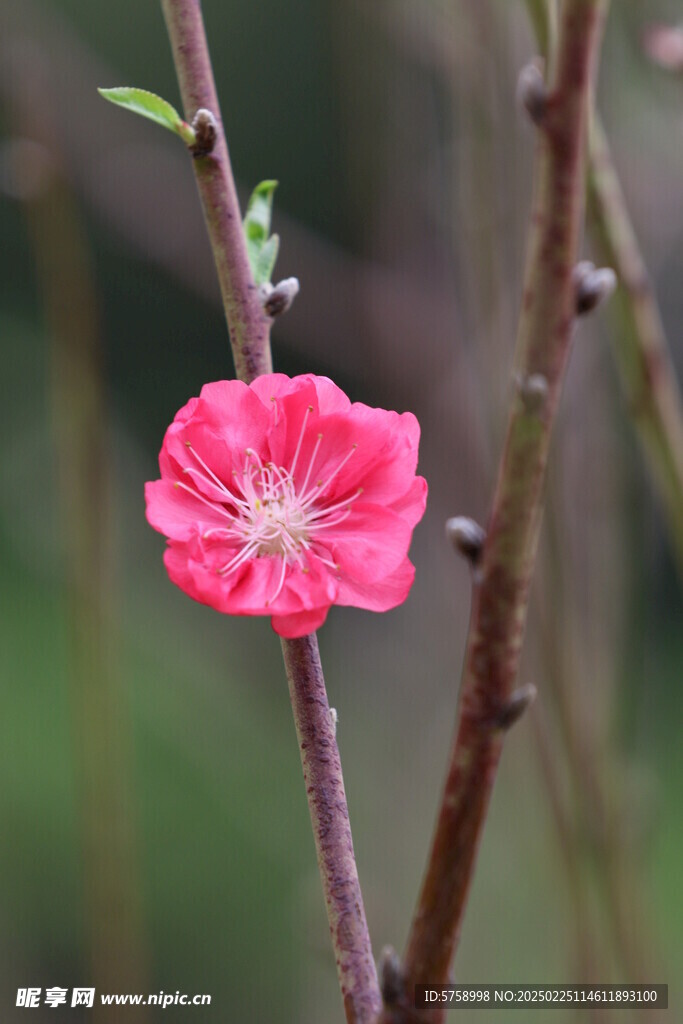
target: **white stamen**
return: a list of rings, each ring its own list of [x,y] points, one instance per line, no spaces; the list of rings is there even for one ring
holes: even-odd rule
[[[289,468],[264,461],[259,453],[251,448],[244,449],[243,470],[234,469],[228,482],[222,480],[186,441],[186,446],[199,468],[191,466],[182,469],[195,485],[207,484],[215,489],[216,497],[208,498],[196,488],[179,480],[175,484],[229,522],[224,526],[212,526],[201,534],[204,540],[214,539],[229,557],[216,572],[222,576],[230,576],[253,557],[280,557],[281,565],[276,589],[266,603],[270,608],[283,591],[289,570],[296,566],[308,574],[307,556],[312,555],[337,575],[341,567],[328,557],[329,547],[325,543],[325,531],[338,526],[350,516],[352,503],[362,494],[362,488],[342,500],[326,504],[323,495],[357,449],[356,443],[324,480],[308,486],[324,439],[321,432],[317,436],[302,485],[298,486],[293,477],[303,448],[308,422],[314,407],[308,406],[304,415],[295,451]]]
[[[319,433],[311,457],[305,479],[301,488],[301,500],[303,504],[304,497],[313,466],[323,437],[323,433]]]
[[[286,559],[283,555],[282,560],[282,568],[279,581],[278,586],[274,595],[266,601],[266,605],[271,605],[278,597],[283,587],[286,573],[287,563]]]
[[[324,492],[329,484],[348,461],[354,453],[357,448],[357,444],[354,444],[351,450],[323,484],[320,480],[317,485],[317,493],[305,500],[301,498],[304,505],[310,504],[316,497]]]
[[[300,434],[296,450],[293,459],[290,471],[290,473],[293,477],[296,466],[303,440],[307,421],[310,414],[313,410],[313,406],[308,405],[303,420]]]
[[[218,487],[228,498],[232,497],[229,491],[216,475],[204,462],[194,449],[190,442],[186,442],[186,446],[192,455],[213,481]],[[197,472],[190,469],[185,472]]]
[[[310,513],[307,520],[310,522],[314,521],[322,515],[327,515],[340,508],[347,507],[363,493],[363,488],[359,488],[355,494],[349,498],[347,498],[333,505],[323,507]]]
[[[215,503],[201,495],[194,489],[179,481],[175,481],[175,486],[181,488],[186,491],[195,498],[201,501],[215,511],[231,520],[234,518],[222,506]]]

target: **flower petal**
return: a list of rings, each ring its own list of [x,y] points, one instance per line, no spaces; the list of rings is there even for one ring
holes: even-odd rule
[[[402,517],[412,529],[422,518],[425,512],[428,490],[427,481],[422,477],[417,477],[413,480],[408,492],[396,501],[392,502],[390,507]]]
[[[203,528],[214,527],[223,527],[230,524],[229,517],[221,515],[219,510],[203,502],[199,496],[195,497],[171,481],[164,479],[146,483],[145,487],[146,511],[147,519],[151,526],[173,540],[187,540]]]
[[[347,413],[352,407],[350,400],[342,390],[329,378],[322,376],[310,376],[313,382],[315,387],[318,399],[318,408],[321,415],[328,415],[332,413]]]
[[[298,490],[306,486],[307,495],[315,493],[317,488],[321,497],[338,500],[362,488],[364,500],[389,506],[404,496],[413,481],[417,462],[417,450],[414,439],[415,418],[410,414],[399,414],[369,407],[356,402],[347,414],[337,413],[321,416],[311,413],[306,423],[306,433],[299,448],[295,476]],[[300,425],[296,431],[289,430],[276,459],[285,466],[292,465],[301,432]],[[273,430],[269,442],[272,451],[277,430]]]
[[[335,600],[338,584],[327,568],[318,559],[310,559],[305,573],[299,564],[285,565],[284,580],[282,575],[283,563],[282,556],[251,556],[231,571],[221,571],[232,559],[239,555],[239,548],[216,544],[205,545],[201,538],[194,538],[188,546],[188,564],[196,591],[202,594],[205,601],[224,613],[253,615],[292,614],[324,606],[329,607]]]
[[[262,454],[266,435],[272,421],[273,413],[271,406],[264,404],[255,392],[241,381],[235,380],[227,380],[204,385],[200,394],[200,398],[192,419],[204,421],[224,442],[229,450],[242,453],[248,448],[252,448]]]
[[[283,638],[295,639],[309,634],[315,631],[325,622],[330,606],[309,612],[302,612],[285,616],[280,615],[271,617],[271,624],[274,631]]]
[[[170,580],[196,601],[206,604],[210,604],[197,588],[192,574],[189,567],[187,547],[182,544],[177,544],[171,541],[164,552],[164,563]]]
[[[384,579],[370,584],[357,582],[346,577],[342,578],[335,603],[344,606],[348,605],[378,612],[386,611],[397,606],[405,601],[414,580],[415,568],[406,557],[397,570]]]
[[[320,543],[331,552],[333,561],[339,565],[342,577],[346,576],[357,582],[372,584],[384,579],[398,568],[406,555],[411,540],[411,529],[402,517],[391,510],[378,505],[356,502],[351,507],[351,515],[340,524],[320,532]]]

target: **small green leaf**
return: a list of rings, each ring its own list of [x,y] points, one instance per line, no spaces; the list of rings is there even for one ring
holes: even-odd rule
[[[115,104],[149,119],[175,133],[189,146],[195,143],[195,133],[191,126],[184,121],[172,105],[154,93],[142,89],[131,87],[117,87],[108,89],[99,88],[98,91],[102,97]]]
[[[266,180],[256,186],[249,200],[244,221],[245,231],[249,240],[263,242],[267,240],[270,227],[274,192],[279,182],[272,180]]]
[[[279,246],[279,238],[276,234],[269,237],[273,202],[273,195],[278,183],[273,180],[266,180],[257,185],[249,200],[244,221],[244,228],[250,264],[256,285],[269,283],[277,257]]]
[[[279,248],[279,236],[274,233],[262,247],[256,258],[255,265],[253,269],[255,281],[258,285],[270,282],[273,270],[277,259]]]

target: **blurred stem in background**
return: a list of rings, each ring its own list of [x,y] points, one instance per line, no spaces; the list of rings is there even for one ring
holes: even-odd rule
[[[562,775],[558,761],[556,740],[539,700],[531,710],[530,716],[535,739],[540,771],[544,778],[557,834],[558,846],[568,882],[570,909],[574,931],[574,954],[570,961],[572,975],[587,984],[601,984],[608,975],[606,961],[596,928],[592,903],[585,881],[583,860],[577,854],[576,829],[563,784]],[[612,1016],[608,1010],[591,1008],[587,1012],[591,1024],[610,1024]]]
[[[149,989],[131,789],[128,778],[130,761],[130,723],[117,667],[113,565],[111,470],[95,285],[88,242],[80,214],[61,166],[61,156],[50,117],[49,57],[30,51],[31,79],[22,75],[19,58],[12,67],[11,85],[6,88],[10,119],[20,137],[13,144],[17,195],[24,203],[50,343],[49,380],[58,487],[58,516],[63,544],[62,559],[68,621],[70,693],[82,835],[82,862],[86,936],[91,982],[99,992],[143,992]],[[137,1024],[147,1020],[145,1009],[129,1008],[126,1015]],[[38,66],[42,71],[40,92],[35,86]],[[103,1012],[95,1003],[95,1020]]]
[[[613,309],[612,347],[619,370],[627,406],[660,497],[680,577],[683,583],[683,406],[666,335],[653,287],[642,256],[599,117],[595,113],[589,138],[588,225],[601,258],[616,270],[620,286],[615,297]]]
[[[305,781],[308,805],[347,1024],[373,1024],[380,1007],[380,992],[356,865],[338,747],[328,704],[316,633],[296,639],[281,639]],[[161,0],[187,120],[193,123],[198,110],[209,111],[217,127],[216,138],[207,154],[194,154],[193,167],[219,279],[237,377],[249,385],[258,376],[272,371],[270,340],[271,318],[267,315],[249,263],[241,216],[199,0]]]
[[[656,964],[651,925],[645,912],[645,896],[638,892],[638,877],[633,864],[634,853],[625,815],[638,824],[637,810],[624,792],[624,770],[611,733],[615,709],[609,697],[606,714],[601,715],[596,705],[600,680],[587,690],[577,677],[579,660],[569,606],[580,599],[566,569],[567,547],[560,544],[560,510],[552,500],[546,512],[546,542],[539,599],[536,603],[540,662],[544,675],[544,692],[550,715],[537,705],[531,710],[538,756],[567,876],[576,937],[576,961],[586,982],[601,983],[615,968],[625,983],[646,983],[654,978]],[[639,1021],[654,1019],[653,1012],[645,1008],[631,1011]],[[595,880],[594,896],[589,881],[591,877]],[[591,689],[595,703],[589,704]]]
[[[619,287],[613,307],[613,350],[618,367],[627,405],[662,503],[679,573],[683,581],[683,405],[657,300],[638,243],[600,118],[594,112],[589,135],[588,158],[588,225],[601,258],[617,272]],[[547,46],[552,42],[555,5],[553,0],[525,0],[541,53],[548,54]]]

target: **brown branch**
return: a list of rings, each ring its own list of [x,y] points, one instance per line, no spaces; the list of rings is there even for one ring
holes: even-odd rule
[[[542,510],[542,495],[550,438],[569,352],[575,309],[573,280],[583,203],[583,157],[588,99],[601,36],[602,12],[600,0],[565,0],[561,21],[557,65],[540,131],[536,193],[515,362],[518,380],[543,377],[547,386],[541,402],[524,402],[523,387],[513,402],[480,571],[473,593],[473,607],[464,665],[457,730],[426,874],[408,941],[403,967],[403,995],[398,1005],[387,1007],[381,1019],[386,1024],[416,1020],[436,1022],[443,1018],[443,1011],[411,1012],[415,983],[446,983],[459,938],[463,915],[504,737],[500,724],[511,699],[517,673]]]
[[[265,313],[250,269],[240,211],[216,90],[199,0],[161,0],[172,48],[186,119],[192,123],[198,110],[209,110],[217,123],[217,135],[211,153],[205,156],[197,155],[192,162],[218,275],[230,336],[237,377],[248,383],[261,374],[272,372],[269,336],[271,322]]]
[[[347,1024],[371,1024],[379,1011],[381,1000],[355,859],[340,760],[321,667],[316,634],[293,640],[281,639],[300,749],[309,808]],[[272,370],[269,335],[270,318],[266,316],[250,269],[236,192],[223,130],[199,0],[162,0],[187,119],[195,122],[197,110],[208,110],[217,124],[217,136],[209,140],[209,155],[194,155],[194,169],[218,273],[238,377],[247,383]]]
[[[347,1021],[370,1024],[381,1009],[376,969],[371,948],[356,866],[339,753],[335,736],[336,728],[328,702],[320,661],[317,640],[315,634],[295,640],[281,640],[300,750],[305,783],[331,932],[337,960],[337,968]]]
[[[659,487],[680,567],[683,574],[683,409],[657,301],[639,247],[599,117],[593,109],[588,145],[588,224],[602,261],[615,268],[620,287],[612,304],[614,352],[634,424]],[[573,891],[572,899],[580,930],[581,906],[585,901],[576,873],[576,858],[590,853],[601,882],[600,888],[611,928],[616,952],[626,977],[637,979],[653,975],[657,960],[644,906],[633,878],[619,815],[615,816],[595,738],[589,738],[570,699],[574,681],[567,675],[557,644],[557,624],[563,617],[556,607],[542,624],[544,654],[567,760],[580,811],[574,852],[566,824],[559,820],[558,801],[552,791],[552,774],[548,751],[540,751],[545,762],[543,776],[547,785]],[[526,0],[540,50],[547,57],[547,21],[553,16],[550,0]],[[560,555],[555,542],[552,546],[555,584],[562,565]],[[588,946],[587,939],[578,939],[585,955]],[[591,958],[584,955],[583,963],[591,967]],[[542,739],[539,728],[535,731],[540,744]],[[651,1018],[646,1007],[643,1019]]]

